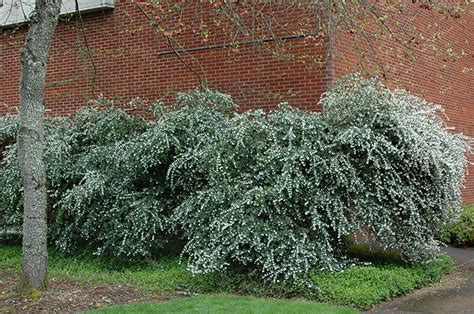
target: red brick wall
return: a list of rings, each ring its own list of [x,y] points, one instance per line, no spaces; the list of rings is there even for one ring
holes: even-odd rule
[[[404,17],[406,24],[400,23],[400,27],[406,27],[406,36],[417,35],[417,42],[414,55],[416,59],[412,62],[407,61],[404,49],[393,41],[381,37],[373,42],[377,52],[372,51],[367,43],[348,29],[340,28],[335,36],[334,49],[336,55],[333,69],[335,79],[352,71],[361,71],[371,67],[366,63],[379,59],[383,65],[385,72],[385,81],[388,86],[403,88],[428,100],[440,104],[444,107],[449,118],[448,124],[456,130],[474,138],[474,4],[464,5],[464,12],[456,19],[435,9],[428,10],[415,4],[408,7]],[[470,174],[467,178],[463,195],[463,202],[468,203],[474,203],[474,168],[472,165],[469,169]],[[357,51],[355,43],[359,43],[361,50]],[[377,31],[374,28],[366,32]],[[473,155],[470,159],[474,162]]]
[[[115,10],[83,14],[84,28],[95,69],[85,48],[83,35],[74,18],[68,21],[63,20],[59,23],[51,50],[47,77],[46,104],[48,112],[55,115],[72,114],[89,99],[96,98],[100,93],[123,102],[137,96],[151,102],[160,98],[171,104],[177,92],[199,87],[199,77],[185,66],[170,50],[163,35],[156,32],[138,6],[131,1],[117,0]],[[325,91],[330,80],[327,65],[311,62],[326,55],[326,46],[310,37],[284,40],[285,54],[278,56],[280,41],[263,44],[253,44],[181,53],[183,59],[209,87],[231,95],[244,108],[262,107],[271,108],[283,101],[305,109],[314,109],[321,94]],[[10,107],[0,106],[0,115],[14,111],[18,103],[19,59],[19,52],[24,40],[25,27],[14,32],[4,31],[0,38],[0,84],[1,88],[0,101]],[[204,8],[204,14],[197,16],[195,4],[191,3],[178,14],[184,21],[206,17],[211,33],[209,41],[192,28],[185,28],[173,36],[185,48],[207,47],[228,42],[233,39],[232,34],[225,32],[212,21],[215,16],[205,12],[213,12],[211,7]],[[173,18],[167,20],[164,25],[174,32],[178,23],[176,13]],[[286,17],[289,22],[300,20],[302,11]],[[278,35],[293,35],[292,29],[278,29]],[[199,21],[190,26],[197,27]],[[181,48],[175,43],[176,49]]]
[[[59,24],[52,46],[47,78],[46,105],[49,114],[59,115],[72,114],[89,99],[95,99],[100,93],[121,103],[137,96],[150,102],[159,99],[171,104],[177,92],[199,87],[199,78],[171,53],[164,37],[152,28],[147,19],[135,4],[128,0],[116,0],[116,9],[83,15],[85,33],[95,67],[92,64],[89,54],[85,52],[84,37],[76,19],[62,20]],[[340,30],[334,37],[334,49],[336,56],[331,65],[319,61],[327,56],[326,42],[307,37],[267,43],[194,51],[180,55],[208,86],[229,94],[244,108],[272,108],[281,101],[306,109],[317,109],[317,101],[332,80],[353,70],[361,70],[360,57],[370,60],[370,49],[362,44],[364,51],[355,51],[351,34]],[[389,54],[382,59],[391,87],[400,86],[433,101],[444,105],[456,130],[474,137],[474,107],[473,103],[474,79],[473,39],[474,20],[470,11],[454,21],[432,11],[421,9],[415,5],[408,21],[426,34],[442,31],[441,40],[437,45],[466,53],[464,58],[443,61],[428,51],[423,52],[413,64],[403,64]],[[208,47],[229,42],[234,39],[249,40],[247,36],[226,31],[226,25],[217,23],[211,7],[196,6],[192,1],[188,6],[164,21],[163,25],[184,48]],[[19,52],[24,40],[25,27],[15,31],[0,30],[0,116],[10,112],[16,112],[20,66]],[[275,17],[286,22],[273,30],[277,36],[291,35],[309,25],[308,32],[316,28],[307,21],[314,20],[314,12],[297,7],[288,12],[273,6]],[[464,195],[464,202],[474,202],[474,174],[467,179]],[[397,47],[388,41],[380,43],[379,48],[386,51]],[[195,21],[185,27],[181,26],[179,17],[185,21]],[[209,39],[202,35],[205,30],[210,33]],[[202,18],[208,28],[202,30]]]

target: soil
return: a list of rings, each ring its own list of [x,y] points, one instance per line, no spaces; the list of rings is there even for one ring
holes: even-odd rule
[[[161,302],[170,298],[158,295],[147,294],[135,288],[122,285],[104,285],[96,286],[64,280],[57,280],[51,279],[48,283],[48,289],[40,292],[38,291],[28,294],[15,292],[15,288],[19,278],[10,273],[0,272],[0,313],[31,313],[76,312],[118,304],[122,304],[146,302]]]

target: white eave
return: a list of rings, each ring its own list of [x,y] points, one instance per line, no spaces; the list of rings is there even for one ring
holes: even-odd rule
[[[0,8],[0,27],[9,27],[29,21],[29,17],[34,8],[35,0],[2,0],[3,4]],[[79,8],[80,12],[83,13],[94,11],[98,11],[106,9],[113,9],[115,6],[115,0],[78,0]],[[63,0],[61,11],[61,15],[68,14],[72,14],[76,13],[76,0]]]

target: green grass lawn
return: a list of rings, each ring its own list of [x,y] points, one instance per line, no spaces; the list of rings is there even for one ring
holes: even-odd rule
[[[306,301],[281,300],[267,299],[258,299],[253,297],[245,296],[215,295],[203,295],[165,302],[158,304],[140,304],[116,306],[94,310],[86,313],[190,313],[248,313],[263,314],[284,313],[288,314],[295,313],[329,313],[346,314],[359,313],[354,309],[332,306],[324,304]]]
[[[174,295],[178,292],[186,292],[208,294],[230,294],[234,293],[266,297],[286,298],[293,297],[302,297],[316,301],[361,308],[367,308],[392,297],[409,293],[415,289],[429,284],[438,280],[454,266],[450,257],[442,256],[432,263],[427,265],[404,265],[399,262],[376,258],[376,263],[366,266],[361,265],[352,267],[341,272],[326,272],[314,271],[310,274],[315,288],[265,284],[252,279],[248,275],[237,273],[229,275],[209,274],[194,276],[187,271],[185,263],[180,263],[178,257],[164,257],[138,265],[123,264],[111,259],[84,257],[62,257],[50,251],[49,268],[49,278],[67,279],[90,284],[125,284],[134,286],[145,291],[157,291],[165,295]],[[0,245],[0,271],[19,273],[21,264],[21,247],[17,245]],[[376,256],[378,252],[370,252],[370,256]]]

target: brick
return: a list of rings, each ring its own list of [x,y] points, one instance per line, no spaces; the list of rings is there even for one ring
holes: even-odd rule
[[[93,72],[90,57],[84,50],[83,38],[74,18],[59,23],[51,49],[47,76],[46,103],[48,115],[71,115],[89,99],[94,99],[101,93],[108,97],[116,99],[128,99],[140,97],[151,103],[158,98],[171,105],[177,92],[197,88],[199,83],[198,77],[182,64],[173,53],[159,54],[170,50],[164,38],[151,28],[147,20],[132,1],[118,0],[115,10],[83,15],[84,29],[97,71]],[[306,56],[324,60],[327,55],[327,39],[317,40],[301,38],[255,45],[203,50],[179,54],[211,87],[231,95],[243,110],[252,108],[275,109],[280,100],[270,95],[281,95],[281,102],[286,100],[292,105],[312,111],[320,110],[317,104],[321,95],[333,80],[352,71],[361,71],[360,53],[354,49],[353,40],[347,31],[340,30],[334,34],[334,60],[320,65],[312,63]],[[455,126],[458,131],[474,137],[474,68],[474,37],[473,3],[463,15],[454,21],[429,10],[423,10],[414,4],[410,23],[425,34],[429,34],[428,25],[437,24],[443,33],[441,45],[452,43],[453,49],[465,51],[466,57],[455,60],[441,61],[426,53],[421,55],[414,64],[401,64],[391,51],[381,58],[388,72],[387,86],[404,88],[431,101],[442,104],[450,118],[449,125]],[[15,112],[19,101],[18,88],[20,69],[20,49],[24,41],[26,27],[21,27],[15,31],[1,31],[0,36],[0,84],[1,88],[0,101],[8,106],[0,106],[0,116]],[[206,14],[202,16],[212,35],[207,42],[191,28],[176,35],[176,39],[183,47],[190,48],[215,45],[230,42],[233,33],[215,26],[212,14]],[[314,13],[296,9],[290,14],[275,11],[274,18],[285,19],[290,25],[288,30],[277,29],[278,36],[292,34],[302,20],[314,21]],[[465,203],[474,203],[474,167],[471,167],[463,194]],[[194,25],[200,22],[193,2],[189,1],[183,10],[182,18]],[[392,42],[382,40],[377,43],[377,51],[392,49],[396,51],[401,49]],[[281,58],[274,55],[279,44],[283,44],[292,58]],[[172,30],[176,24],[177,16],[169,16],[164,25]],[[246,39],[243,35],[237,39]]]

